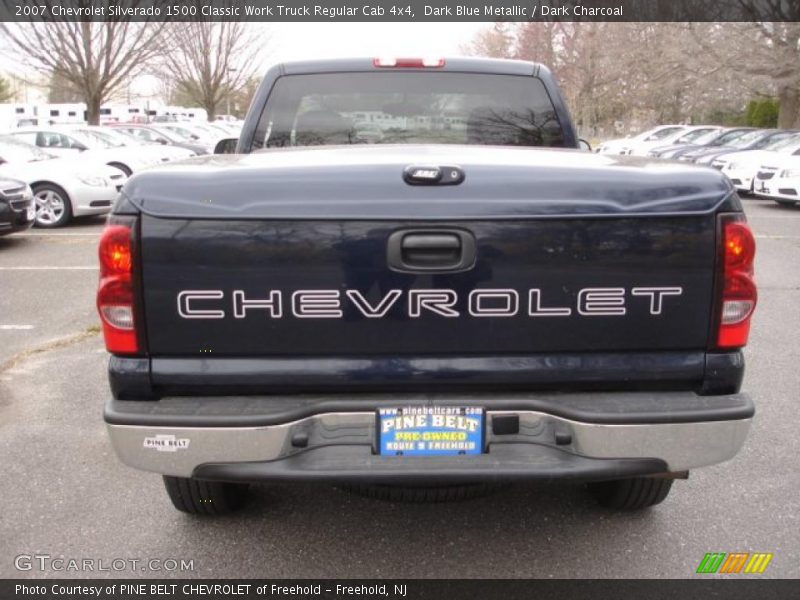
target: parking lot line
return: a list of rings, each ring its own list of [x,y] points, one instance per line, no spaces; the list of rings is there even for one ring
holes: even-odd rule
[[[69,270],[73,271],[90,270],[97,270],[98,266],[0,266],[0,271],[32,271],[55,270]]]
[[[21,233],[15,234],[14,238],[25,237],[54,237],[58,236],[63,237],[99,237],[103,234],[100,232],[92,233],[70,232],[49,232],[43,233]]]
[[[755,215],[747,214],[747,218],[755,220],[762,219],[770,219],[791,220],[795,220],[800,219],[800,215],[787,215],[783,214],[769,215]]]
[[[29,330],[34,329],[34,325],[0,325],[0,330]]]

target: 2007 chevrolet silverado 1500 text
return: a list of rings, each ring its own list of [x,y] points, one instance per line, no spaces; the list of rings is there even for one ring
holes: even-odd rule
[[[162,474],[175,507],[191,513],[218,513],[240,506],[249,482],[327,481],[388,498],[443,499],[467,495],[489,484],[525,479],[585,480],[603,505],[636,509],[659,503],[687,470],[728,460],[742,447],[755,410],[750,398],[739,392],[744,369],[742,352],[756,300],[753,277],[754,241],[731,183],[714,169],[582,152],[557,86],[546,68],[533,63],[473,59],[376,61],[364,59],[281,64],[268,72],[248,113],[236,154],[200,157],[136,174],[123,188],[100,244],[101,278],[97,299],[110,359],[111,398],[104,412],[113,446],[124,464]]]

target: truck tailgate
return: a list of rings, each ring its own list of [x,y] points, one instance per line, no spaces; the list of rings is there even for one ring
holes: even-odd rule
[[[509,355],[566,352],[704,350],[708,344],[714,289],[716,210],[732,193],[718,173],[705,169],[630,161],[573,152],[504,150],[467,148],[433,150],[409,148],[312,150],[220,158],[177,166],[162,179],[158,170],[133,179],[125,191],[142,212],[140,227],[147,348],[152,356],[276,356]],[[422,248],[415,268],[399,268],[392,261],[392,241],[408,237],[455,242],[455,252],[470,251],[469,264],[427,271],[424,262],[439,265],[448,248]],[[459,164],[466,177],[459,186],[409,186],[400,175],[416,155],[428,165]],[[163,183],[178,180],[183,196],[175,197]],[[575,166],[564,167],[565,155]]]
[[[145,216],[142,222],[144,298],[149,349],[155,355],[306,355],[518,353],[679,349],[702,349],[707,345],[714,275],[714,220],[711,216],[604,219],[551,219],[502,222],[456,221],[436,225],[434,231],[464,231],[474,236],[476,261],[471,269],[453,273],[410,273],[391,270],[387,265],[387,243],[393,232],[421,231],[417,222],[339,221],[239,221],[159,219]]]

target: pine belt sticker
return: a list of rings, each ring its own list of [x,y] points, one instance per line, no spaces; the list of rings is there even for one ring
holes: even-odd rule
[[[171,434],[160,434],[153,437],[148,437],[144,438],[143,447],[145,448],[154,449],[161,452],[175,452],[181,449],[187,449],[190,442],[190,438],[176,438],[176,436]]]

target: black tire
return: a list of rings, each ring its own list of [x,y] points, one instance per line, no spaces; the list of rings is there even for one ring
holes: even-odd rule
[[[34,223],[36,227],[47,228],[55,228],[65,226],[72,218],[72,209],[71,200],[63,188],[51,183],[38,183],[32,186],[32,190],[35,200],[36,214]]]
[[[493,493],[506,485],[493,483],[469,483],[465,484],[426,486],[400,486],[380,484],[347,484],[339,487],[345,491],[368,498],[384,501],[410,503],[432,503],[460,501],[483,497]]]
[[[779,199],[774,199],[776,203],[780,205],[780,206],[791,207],[795,206],[797,203],[796,201]]]
[[[220,515],[237,510],[243,506],[247,498],[248,485],[222,482],[213,482],[180,477],[164,476],[163,479],[168,496],[177,510],[194,515]]]
[[[625,510],[639,510],[659,504],[668,496],[673,483],[673,479],[667,478],[642,477],[635,478],[589,483],[589,490],[600,505],[607,508]]]
[[[108,166],[114,167],[122,171],[127,176],[125,177],[130,177],[132,173],[132,171],[128,166],[121,163],[113,162],[107,164],[110,165]]]

